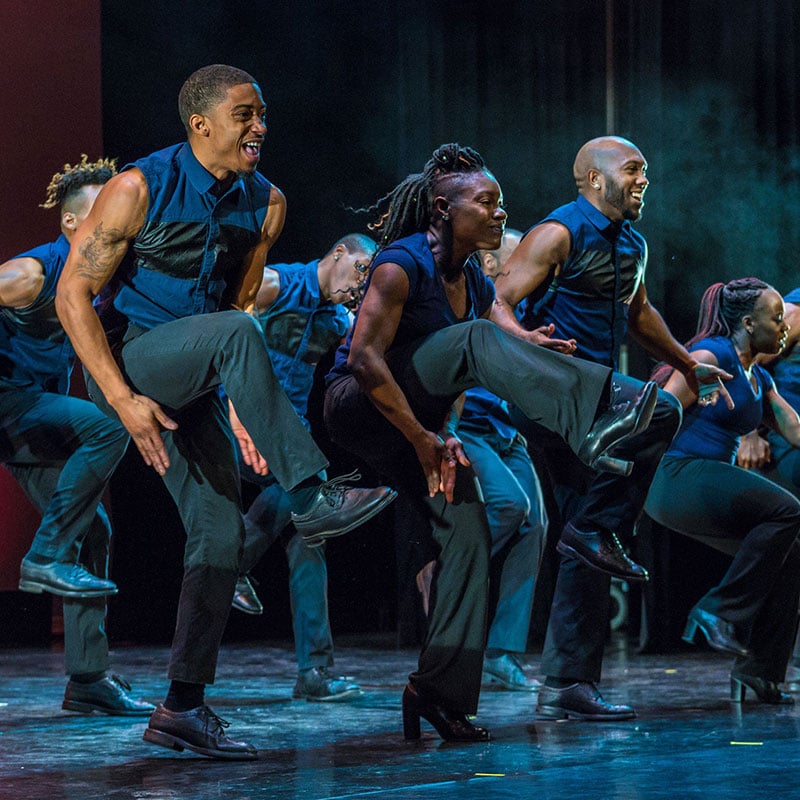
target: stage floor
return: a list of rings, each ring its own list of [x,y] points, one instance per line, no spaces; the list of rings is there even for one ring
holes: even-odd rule
[[[415,652],[349,642],[338,649],[336,673],[352,675],[364,688],[365,695],[349,703],[325,704],[291,700],[295,669],[291,650],[273,644],[226,645],[221,654],[217,684],[206,693],[209,706],[233,723],[229,733],[259,747],[259,761],[227,763],[156,747],[142,741],[143,720],[75,715],[60,711],[64,685],[61,653],[42,649],[0,650],[0,799],[5,800],[77,800],[145,798],[149,800],[223,800],[369,798],[459,800],[532,797],[547,800],[586,798],[741,798],[754,799],[798,796],[800,773],[800,712],[794,708],[730,703],[727,658],[707,650],[656,657],[629,653],[623,641],[609,646],[602,688],[607,700],[633,703],[639,715],[634,721],[611,723],[534,721],[535,695],[485,689],[477,720],[491,729],[494,741],[477,745],[443,744],[423,720],[423,741],[406,744],[401,734],[400,697],[407,673],[415,665]],[[165,693],[166,648],[124,647],[113,652],[114,669],[134,684],[135,695],[159,702]],[[532,654],[526,658],[535,673],[539,656]]]

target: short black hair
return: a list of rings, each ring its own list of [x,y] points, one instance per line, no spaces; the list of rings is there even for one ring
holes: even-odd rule
[[[188,133],[189,129],[189,118],[194,114],[206,114],[209,110],[223,101],[229,88],[246,83],[257,84],[252,75],[240,69],[231,66],[220,64],[204,66],[192,73],[184,83],[179,93],[178,104],[181,120]]]
[[[100,159],[94,162],[89,162],[87,154],[82,154],[80,163],[75,165],[65,164],[62,171],[54,174],[48,186],[45,202],[41,204],[41,208],[52,208],[68,201],[74,197],[87,185],[103,185],[116,174],[116,159]]]

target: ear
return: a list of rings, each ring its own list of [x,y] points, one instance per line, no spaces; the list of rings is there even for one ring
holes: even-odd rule
[[[66,211],[62,213],[61,222],[61,226],[63,230],[68,230],[74,232],[77,228],[77,217],[72,211]]]
[[[752,334],[754,327],[753,321],[751,315],[745,315],[742,319],[742,324],[745,330],[748,334]]]
[[[602,173],[595,168],[591,168],[587,174],[588,185],[593,189],[597,190],[601,189],[603,185],[602,178]]]
[[[206,116],[199,114],[192,114],[189,119],[189,128],[193,134],[200,136],[209,136],[209,130],[206,121]]]
[[[481,251],[481,257],[483,273],[490,276],[495,274],[499,267],[499,262],[491,251]]]
[[[433,209],[442,217],[446,219],[448,217],[450,208],[449,206],[449,202],[445,196],[437,196],[433,202]]]

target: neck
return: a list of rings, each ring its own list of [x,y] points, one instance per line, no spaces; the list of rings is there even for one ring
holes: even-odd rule
[[[463,272],[464,264],[473,250],[466,250],[446,241],[447,235],[441,226],[431,226],[428,231],[427,236],[437,269],[446,281],[456,280]]]
[[[331,297],[330,282],[330,263],[328,263],[328,257],[327,257],[320,260],[317,269],[317,276],[321,298],[326,301],[330,301]]]
[[[740,362],[745,370],[749,371],[756,359],[757,353],[753,352],[750,342],[749,337],[745,331],[741,330],[735,333],[731,338],[733,344]]]

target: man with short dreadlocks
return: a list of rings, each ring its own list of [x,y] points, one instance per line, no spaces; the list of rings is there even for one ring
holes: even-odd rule
[[[21,566],[20,590],[36,593],[49,592],[63,597],[66,672],[71,676],[63,703],[63,709],[89,713],[94,710],[113,715],[148,715],[155,706],[129,697],[130,686],[115,675],[106,675],[109,664],[108,643],[104,629],[107,595],[117,593],[116,585],[107,579],[111,526],[100,500],[110,476],[126,450],[129,436],[123,427],[100,412],[92,402],[67,395],[75,354],[54,310],[56,284],[67,257],[73,235],[89,211],[102,185],[115,173],[114,161],[90,162],[85,155],[77,166],[66,165],[51,181],[43,208],[60,207],[62,232],[57,241],[40,246],[0,264],[0,460],[15,477],[43,518]]]

